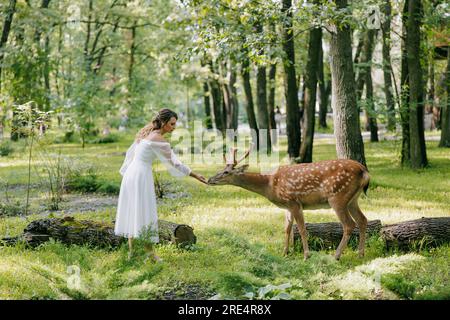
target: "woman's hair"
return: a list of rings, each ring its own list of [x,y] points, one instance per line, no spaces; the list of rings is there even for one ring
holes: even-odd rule
[[[150,123],[145,126],[137,133],[136,137],[136,141],[138,142],[143,139],[150,134],[153,130],[157,130],[162,128],[167,122],[169,122],[172,117],[178,118],[177,114],[173,111],[169,109],[165,108],[160,110]]]

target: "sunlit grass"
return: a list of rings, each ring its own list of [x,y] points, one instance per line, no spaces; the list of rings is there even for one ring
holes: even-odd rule
[[[158,218],[193,226],[198,243],[187,251],[169,245],[158,245],[156,251],[165,261],[161,264],[144,264],[145,253],[138,244],[135,260],[128,263],[126,245],[114,251],[90,249],[86,247],[74,246],[67,247],[53,241],[33,250],[18,245],[14,247],[0,247],[0,299],[161,299],[167,295],[184,297],[189,287],[202,288],[201,298],[208,298],[218,293],[226,297],[243,298],[244,293],[253,292],[268,284],[291,283],[291,288],[287,291],[293,299],[405,299],[448,298],[450,249],[447,245],[437,249],[426,249],[413,253],[387,252],[378,238],[369,238],[365,258],[359,259],[354,249],[347,249],[338,263],[332,258],[333,250],[314,252],[306,263],[298,251],[286,257],[282,257],[283,241],[284,211],[258,195],[233,186],[207,187],[190,178],[173,179],[160,164],[156,169],[165,181],[169,181],[189,193],[191,197],[160,202]],[[427,142],[427,149],[430,166],[422,170],[410,170],[399,165],[399,143],[391,141],[367,143],[365,149],[371,180],[368,196],[360,197],[360,205],[369,220],[379,219],[385,224],[425,217],[450,216],[450,152],[446,149],[437,148],[437,141]],[[61,147],[62,154],[95,165],[102,178],[119,184],[121,178],[118,172],[123,160],[123,154],[131,143],[133,135],[128,133],[117,143],[101,145],[88,145],[82,150],[79,143],[48,145],[50,152],[57,153]],[[9,192],[11,198],[24,199],[28,171],[26,149],[23,142],[11,156],[0,158],[0,178],[13,186]],[[0,217],[0,235],[17,236],[29,222],[43,216],[35,214],[26,217]],[[314,161],[335,159],[335,147],[331,140],[315,140]],[[116,212],[114,207],[95,212],[81,212],[73,214],[76,218],[107,222],[113,221]],[[331,208],[305,212],[306,222],[339,221]],[[82,286],[76,290],[68,288],[68,266],[79,266]],[[222,168],[222,163],[192,165],[193,170],[209,177]],[[31,195],[34,208],[44,201],[44,191],[33,187]],[[280,158],[285,158],[286,140],[282,138]],[[32,184],[41,182],[33,170]],[[5,199],[4,190],[0,190],[1,202]],[[259,168],[252,166],[249,170],[257,172]],[[181,160],[186,161],[188,156],[182,156]],[[38,156],[33,165],[38,165]]]

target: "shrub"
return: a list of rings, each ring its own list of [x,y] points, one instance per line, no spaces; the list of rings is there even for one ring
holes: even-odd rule
[[[122,122],[121,117],[115,116],[117,117],[112,117],[107,120],[107,124],[112,128],[118,129]]]
[[[100,184],[96,170],[92,165],[86,165],[82,163],[74,163],[70,169],[70,172],[68,173],[66,182],[65,186],[65,190],[70,191],[76,191],[84,193],[95,192],[100,186]]]
[[[111,133],[111,134],[106,135],[98,138],[91,141],[91,143],[101,144],[108,143],[113,143],[119,141],[119,136],[116,134]]]
[[[95,175],[77,175],[71,177],[66,185],[66,190],[71,191],[78,191],[84,193],[91,193],[97,191],[100,185],[99,186],[98,177]]]
[[[66,131],[63,136],[59,136],[54,139],[54,143],[58,144],[63,143],[70,143],[75,142],[76,138],[75,132],[73,131]]]
[[[118,195],[120,190],[120,186],[118,184],[109,182],[105,182],[101,184],[97,190],[97,192],[101,193],[106,194]]]
[[[14,150],[10,141],[8,140],[3,140],[0,144],[0,156],[7,156],[11,154]]]
[[[4,202],[0,202],[0,216],[16,216],[21,215],[25,213],[25,206],[22,204],[17,200],[16,202],[12,202],[8,201]]]

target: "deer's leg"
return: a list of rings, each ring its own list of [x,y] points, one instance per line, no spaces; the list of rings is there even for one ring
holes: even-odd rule
[[[303,248],[304,256],[304,260],[308,259],[309,255],[309,250],[307,237],[307,233],[305,224],[304,219],[302,208],[297,206],[291,209],[290,210],[290,211],[294,217],[297,223],[297,226],[301,237]]]
[[[348,208],[352,217],[355,221],[359,229],[359,244],[358,248],[359,256],[362,257],[364,256],[365,244],[366,235],[367,223],[367,219],[359,208],[357,198],[356,198],[349,203]]]
[[[343,251],[346,247],[351,234],[356,225],[350,215],[347,207],[347,203],[341,204],[337,201],[330,201],[330,205],[334,210],[343,226],[343,236],[340,243],[337,248],[335,256],[336,260],[339,260],[341,255]]]
[[[283,255],[287,256],[289,249],[289,244],[291,240],[291,234],[293,237],[293,232],[292,228],[293,224],[293,217],[291,212],[289,211],[287,211],[285,217],[285,243]]]

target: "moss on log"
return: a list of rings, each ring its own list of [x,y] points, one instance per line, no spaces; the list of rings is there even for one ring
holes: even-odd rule
[[[125,241],[125,238],[114,234],[114,225],[110,223],[102,223],[89,220],[76,220],[72,217],[68,216],[63,218],[52,218],[35,220],[28,224],[23,233],[16,237],[2,238],[4,244],[11,245],[17,243],[18,241],[23,242],[28,246],[35,247],[53,238],[54,239],[68,245],[74,244],[81,245],[87,245],[92,247],[107,248],[115,248]],[[183,246],[195,243],[196,238],[191,227],[187,225],[174,223],[168,221],[158,220],[160,242],[169,242],[178,245]]]

